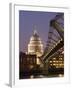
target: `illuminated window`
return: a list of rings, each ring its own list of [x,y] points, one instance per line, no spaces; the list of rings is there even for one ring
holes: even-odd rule
[[[54,61],[57,63],[58,63],[58,61]]]
[[[52,63],[52,61],[49,62]]]
[[[57,58],[52,58],[55,60]]]
[[[59,60],[62,60],[62,58],[59,58]]]
[[[55,66],[57,64],[52,64]]]
[[[55,62],[57,61],[52,61]]]

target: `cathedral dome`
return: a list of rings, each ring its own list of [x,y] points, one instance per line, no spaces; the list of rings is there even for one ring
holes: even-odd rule
[[[30,39],[30,41],[28,45],[28,53],[32,54],[36,54],[37,56],[41,56],[43,53],[43,45],[41,40],[38,34],[37,33],[36,29]]]

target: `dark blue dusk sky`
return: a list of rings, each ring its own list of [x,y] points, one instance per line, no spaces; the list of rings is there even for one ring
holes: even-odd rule
[[[55,12],[46,12],[32,11],[28,11],[20,10],[19,13],[19,45],[20,51],[24,51],[22,52],[27,51],[28,44],[31,36],[33,35],[34,27],[35,25],[38,33],[38,34],[40,37],[44,45],[45,46],[47,39],[48,35],[49,27],[50,20],[54,18],[55,17],[57,13]]]

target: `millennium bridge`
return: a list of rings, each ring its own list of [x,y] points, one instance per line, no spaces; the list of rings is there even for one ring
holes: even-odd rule
[[[52,76],[54,71],[56,75],[56,71],[57,71],[59,75],[60,74],[64,75],[64,15],[62,13],[58,13],[50,22],[49,30],[48,35],[48,39],[46,45],[46,49],[45,47],[44,53],[41,58],[41,60],[44,66],[44,71],[43,69],[44,73],[48,74],[50,70],[51,73],[52,71]]]

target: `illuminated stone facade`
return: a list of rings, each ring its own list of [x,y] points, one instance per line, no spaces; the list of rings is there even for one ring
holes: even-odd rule
[[[41,62],[39,58],[40,57],[42,56],[43,52],[43,45],[41,40],[38,34],[37,33],[36,29],[30,39],[28,46],[28,54],[30,54],[34,55],[34,53],[37,57],[37,64],[41,64]]]
[[[39,57],[42,56],[43,52],[43,45],[41,40],[38,34],[37,33],[36,29],[30,39],[30,41],[28,45],[28,53],[31,54],[36,54],[38,58]]]

